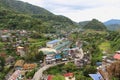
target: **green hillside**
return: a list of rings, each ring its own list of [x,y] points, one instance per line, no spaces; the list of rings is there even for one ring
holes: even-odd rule
[[[52,13],[48,11],[43,8],[35,6],[31,4],[23,2],[16,0],[0,0],[0,2],[2,5],[3,6],[7,8],[12,9],[19,12],[23,13],[34,14],[41,14],[52,15]]]
[[[71,21],[69,18],[62,16],[55,15],[48,11],[40,7],[34,6],[30,4],[19,1],[11,0],[0,0],[0,20],[1,18],[0,25],[0,29],[21,29],[36,30],[40,32],[48,32],[46,33],[52,32],[56,32],[56,30],[68,30],[68,28],[70,29],[75,27],[76,26],[77,26],[75,22]]]
[[[87,23],[87,24],[82,28],[87,29],[100,30],[106,30],[106,26],[101,22],[95,19],[93,19],[93,20]]]

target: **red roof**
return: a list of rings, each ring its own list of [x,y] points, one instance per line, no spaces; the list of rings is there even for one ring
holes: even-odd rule
[[[48,80],[52,80],[53,76],[51,75],[49,75],[47,79]]]
[[[74,76],[73,75],[73,73],[67,73],[63,75],[66,77]]]
[[[114,59],[116,59],[120,60],[120,54],[116,53],[114,56]]]

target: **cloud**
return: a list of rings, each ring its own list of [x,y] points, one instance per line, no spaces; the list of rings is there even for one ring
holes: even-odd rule
[[[68,17],[75,21],[79,22],[80,21],[89,20],[93,18],[96,18],[102,21],[105,21],[112,18],[120,18],[119,13],[120,15],[119,9],[120,7],[119,2],[120,4],[120,0],[21,0],[23,1],[31,3],[35,5],[43,7],[52,12],[55,14],[59,15],[63,15]]]

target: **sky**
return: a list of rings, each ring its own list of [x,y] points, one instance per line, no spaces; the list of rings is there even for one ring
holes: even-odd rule
[[[85,21],[92,20],[94,18],[99,20],[103,22],[104,22],[111,19],[120,19],[120,0],[20,0],[22,1],[30,3],[34,5],[36,5],[44,8],[57,15],[63,15],[67,17],[76,22]]]

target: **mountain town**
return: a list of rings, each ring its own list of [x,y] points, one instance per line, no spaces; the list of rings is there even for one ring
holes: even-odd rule
[[[70,19],[67,17],[60,15],[56,15],[49,11],[41,7],[33,5],[29,3],[24,2],[17,0],[0,0],[0,80],[120,80],[120,20],[116,19],[112,19],[105,22],[102,22],[97,19],[93,18],[93,19],[89,21],[75,22]]]

